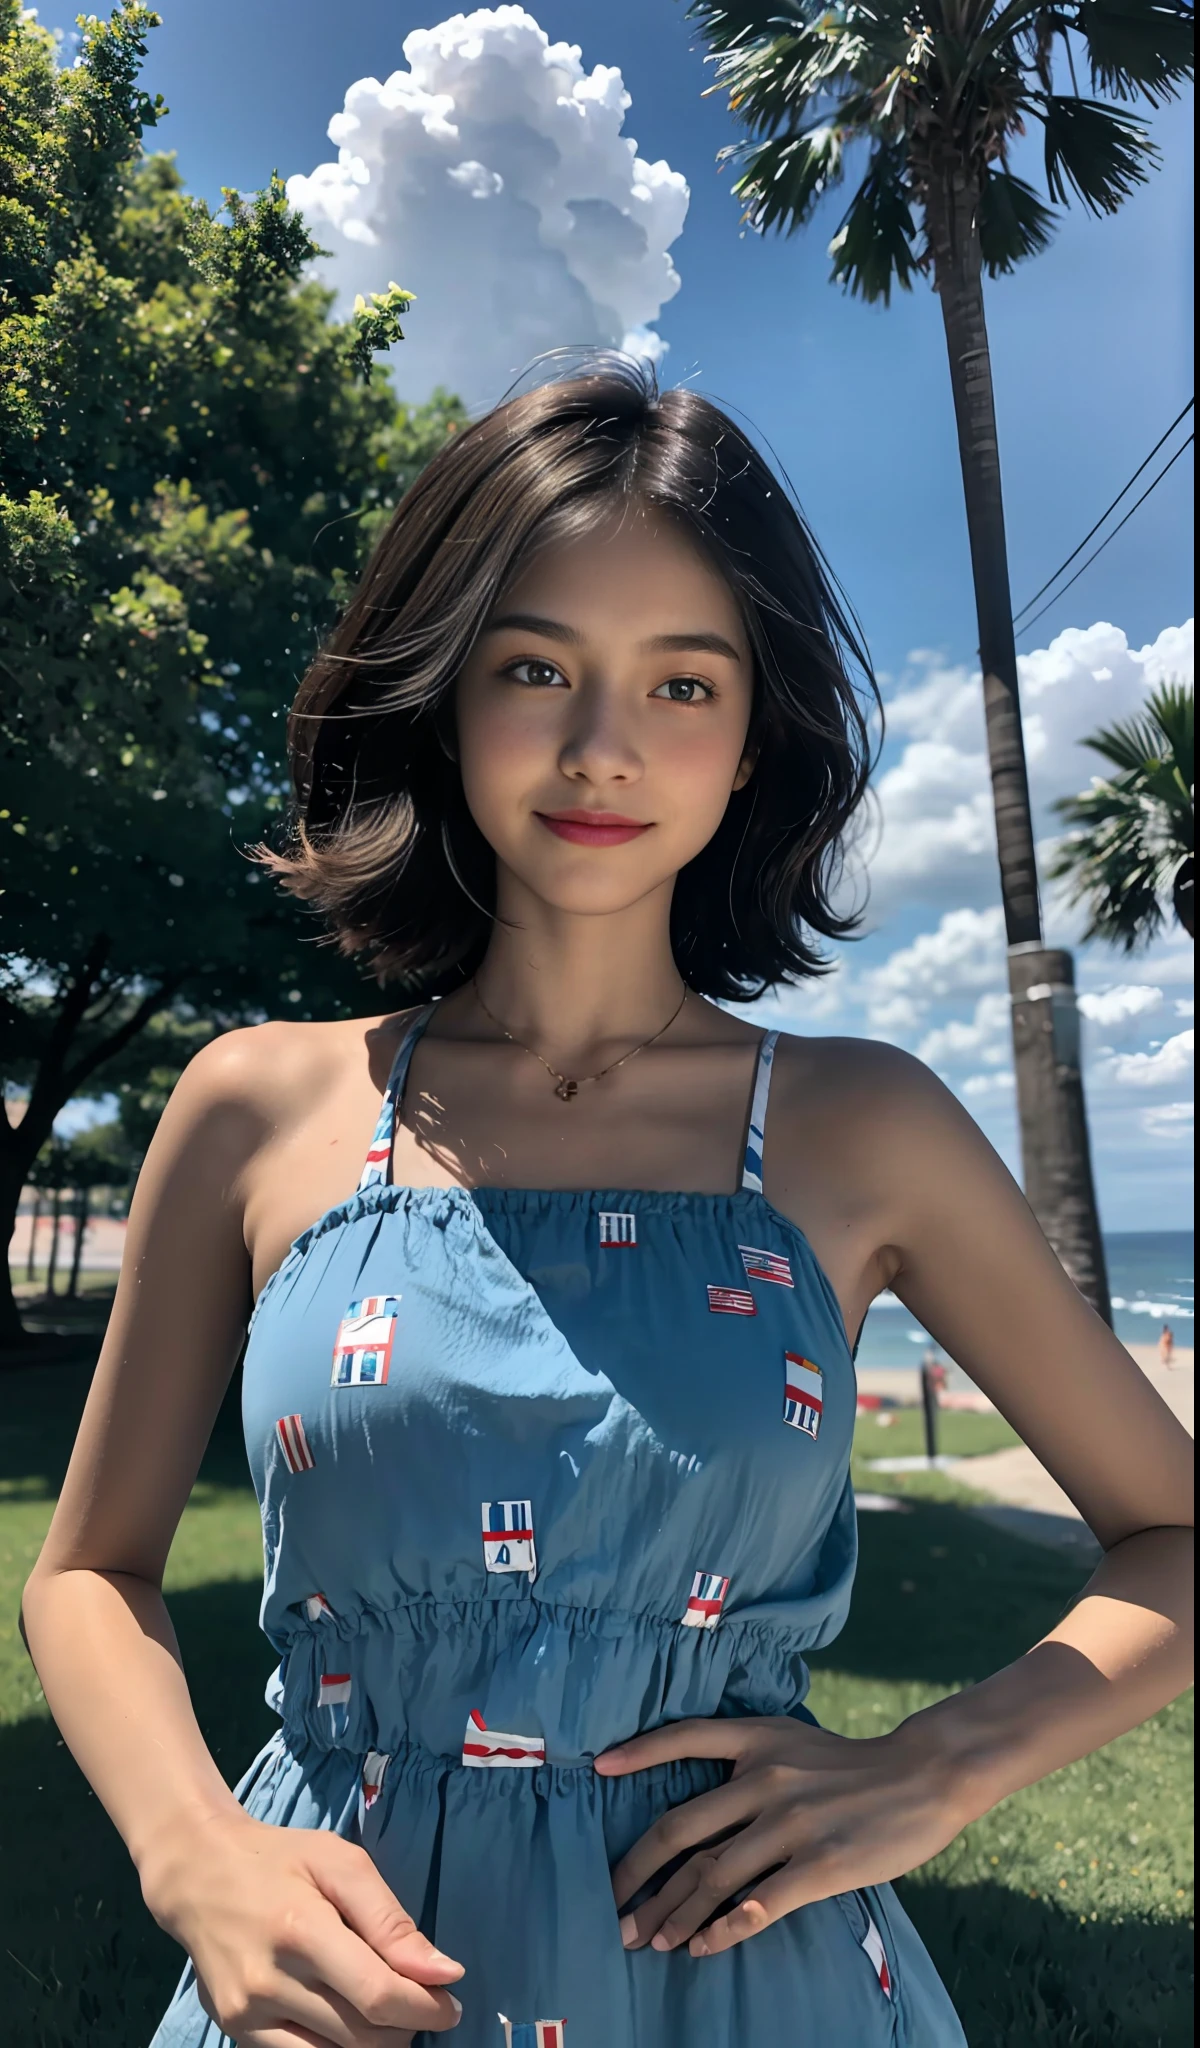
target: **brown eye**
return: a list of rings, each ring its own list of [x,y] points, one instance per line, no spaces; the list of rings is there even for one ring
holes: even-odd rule
[[[527,658],[509,666],[505,672],[519,682],[531,687],[544,687],[565,686],[565,679],[555,665],[544,659]]]

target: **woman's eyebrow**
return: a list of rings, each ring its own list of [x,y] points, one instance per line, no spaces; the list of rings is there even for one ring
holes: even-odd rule
[[[640,643],[642,652],[656,652],[706,651],[726,656],[735,661],[741,661],[741,655],[738,649],[719,633],[701,630],[657,635]]]
[[[512,629],[535,633],[541,636],[574,645],[583,644],[584,635],[570,625],[536,614],[521,612],[512,612],[489,620],[483,630],[489,632]]]

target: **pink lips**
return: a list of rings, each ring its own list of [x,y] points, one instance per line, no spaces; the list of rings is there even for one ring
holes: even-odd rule
[[[599,847],[620,845],[633,839],[650,829],[649,825],[617,814],[601,811],[572,810],[554,813],[535,813],[542,823],[559,837],[572,843]]]

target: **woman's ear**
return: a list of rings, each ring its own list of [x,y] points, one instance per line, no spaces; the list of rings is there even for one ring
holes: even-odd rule
[[[750,780],[758,761],[758,747],[748,748],[742,757],[732,785],[732,792],[736,793],[745,788]]]

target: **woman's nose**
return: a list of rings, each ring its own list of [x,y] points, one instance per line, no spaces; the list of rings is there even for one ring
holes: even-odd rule
[[[627,783],[639,779],[644,769],[630,713],[613,691],[600,687],[579,692],[573,704],[570,723],[560,754],[560,766],[566,775],[594,782],[619,781]]]

